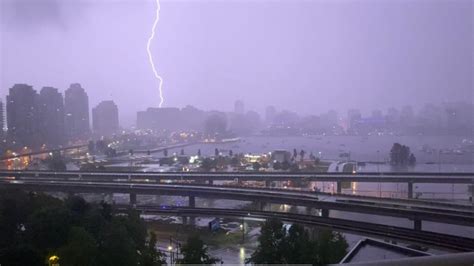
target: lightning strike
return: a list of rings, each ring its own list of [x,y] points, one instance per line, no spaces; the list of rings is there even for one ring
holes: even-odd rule
[[[156,0],[156,5],[157,3],[156,10],[156,16],[152,27],[151,34],[148,40],[147,45],[147,49],[149,61],[153,72],[155,77],[158,81],[159,85],[158,90],[159,88],[159,94],[160,100],[159,107],[161,108],[163,104],[164,100],[162,88],[163,80],[161,76],[158,73],[156,69],[150,49],[151,43],[153,40],[155,36],[155,32],[160,16],[160,0]]]

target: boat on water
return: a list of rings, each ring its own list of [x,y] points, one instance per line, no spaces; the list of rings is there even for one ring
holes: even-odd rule
[[[241,139],[237,137],[238,138],[231,138],[219,140],[213,139],[207,140],[209,139],[207,139],[200,143],[219,144],[232,143],[241,142]]]
[[[229,143],[236,142],[240,142],[241,140],[241,139],[237,137],[235,138],[223,139],[219,142],[224,143]]]

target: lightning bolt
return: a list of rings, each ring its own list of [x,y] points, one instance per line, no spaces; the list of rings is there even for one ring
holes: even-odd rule
[[[151,67],[155,77],[158,81],[159,85],[158,90],[159,88],[159,94],[160,100],[159,107],[161,108],[163,104],[164,100],[162,88],[163,80],[161,76],[158,73],[156,69],[150,49],[151,43],[153,40],[155,36],[155,32],[160,16],[160,0],[156,0],[156,16],[151,30],[151,34],[149,38],[148,37],[147,48],[148,56]]]

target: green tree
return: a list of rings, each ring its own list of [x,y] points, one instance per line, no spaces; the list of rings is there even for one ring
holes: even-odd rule
[[[399,166],[405,166],[410,163],[410,159],[411,155],[410,148],[404,145],[402,145],[398,143],[394,143],[390,151],[390,161],[392,165]]]
[[[284,255],[286,230],[283,226],[282,222],[277,219],[270,219],[263,223],[261,229],[261,233],[258,238],[259,244],[257,248],[251,256],[245,263],[264,264],[280,264],[285,262]]]
[[[416,164],[416,158],[413,153],[411,154],[410,155],[408,161],[409,165],[413,166],[414,165]]]
[[[42,252],[52,251],[57,249],[66,243],[69,230],[72,220],[71,215],[65,207],[61,206],[59,207],[45,207],[37,210],[32,213],[26,226],[26,232],[30,235],[32,243],[36,247]]]
[[[68,266],[80,266],[97,265],[97,258],[99,253],[98,246],[93,236],[89,233],[82,227],[72,227],[69,233],[68,241],[66,245],[59,249],[58,253],[60,258],[61,265]]]
[[[340,233],[334,232],[330,230],[319,230],[315,242],[316,251],[317,257],[315,261],[313,261],[313,265],[324,265],[338,262],[344,257],[347,252],[348,245],[344,237]]]
[[[178,260],[178,263],[183,264],[213,264],[218,263],[219,259],[213,257],[208,254],[207,248],[197,234],[188,238],[186,243],[182,247],[181,251],[183,255],[183,258]]]
[[[103,242],[101,243],[99,259],[100,265],[120,266],[124,266],[137,265],[139,259],[136,246],[133,240],[129,235],[125,226],[119,222],[115,221],[106,228],[104,228]]]
[[[304,150],[301,150],[300,153],[300,160],[303,161],[306,153]]]
[[[202,169],[205,171],[209,171],[214,168],[216,167],[216,161],[211,159],[212,158],[204,158],[206,159],[202,160],[200,167]]]
[[[315,261],[314,250],[314,243],[310,239],[308,232],[304,228],[303,226],[297,224],[293,224],[288,231],[286,238],[285,245],[284,253],[285,259],[285,263],[298,264],[305,264]]]
[[[140,217],[140,213],[137,211],[132,209],[128,211],[127,216],[118,216],[114,217],[113,223],[116,220],[120,220],[120,223],[124,225],[127,230],[129,236],[133,241],[138,249],[144,249],[145,245],[147,233],[146,226],[144,222]]]
[[[142,256],[140,261],[140,265],[143,266],[152,266],[165,265],[166,263],[165,256],[163,253],[156,249],[156,235],[154,232],[150,232],[150,237],[144,249],[143,248]]]
[[[345,255],[348,247],[347,243],[342,235],[328,230],[316,230],[316,237],[311,238],[306,230],[302,226],[293,224],[288,231],[284,228],[282,223],[278,220],[274,219],[270,219],[263,224],[261,230],[261,234],[258,239],[259,244],[256,250],[246,262],[257,264],[301,264],[324,265],[339,262]]]
[[[0,251],[0,261],[1,265],[17,266],[34,265],[44,265],[44,259],[39,252],[35,249],[33,245],[28,244],[24,243],[15,243],[15,245],[11,245],[6,247],[3,247]]]
[[[80,223],[90,206],[89,205],[83,198],[76,196],[71,196],[73,197],[68,197],[65,202],[66,207],[70,212],[72,216],[72,219],[75,224]]]
[[[114,215],[111,206],[105,203],[97,204],[90,204],[77,197],[71,197],[64,201],[39,193],[26,193],[19,190],[0,190],[0,265],[43,265],[45,259],[52,254],[60,254],[62,265],[136,265],[147,252],[147,247],[152,244],[146,245],[146,228],[143,221],[136,212]]]

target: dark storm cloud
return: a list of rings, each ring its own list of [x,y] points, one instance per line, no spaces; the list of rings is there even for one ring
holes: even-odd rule
[[[66,28],[74,15],[79,14],[82,4],[78,4],[78,1],[74,0],[1,0],[1,12],[2,18],[1,22],[5,24],[9,27],[24,29],[35,29],[47,26],[52,27]]]

